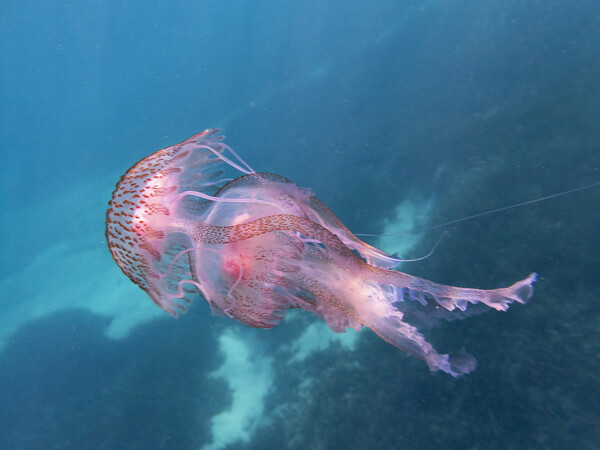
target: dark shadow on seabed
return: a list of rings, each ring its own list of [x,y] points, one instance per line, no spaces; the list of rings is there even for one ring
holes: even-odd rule
[[[222,405],[228,403],[230,395],[223,384],[205,375],[219,365],[218,346],[209,327],[197,326],[200,320],[193,312],[178,320],[163,320],[139,327],[127,337],[118,341],[107,338],[102,334],[108,320],[84,312],[70,311],[57,314],[27,324],[10,338],[0,357],[0,421],[3,425],[0,435],[0,448],[36,449],[60,448],[71,449],[94,448],[150,449],[167,448],[197,448],[209,439],[210,417],[222,409]]]

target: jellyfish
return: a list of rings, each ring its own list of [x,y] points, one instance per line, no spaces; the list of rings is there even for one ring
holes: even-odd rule
[[[300,308],[321,317],[335,333],[367,326],[383,339],[412,356],[425,361],[432,371],[441,370],[455,377],[470,372],[476,368],[476,360],[463,350],[458,355],[439,354],[425,338],[422,332],[442,320],[453,321],[490,308],[504,312],[513,302],[526,303],[533,294],[534,273],[506,288],[484,290],[446,286],[395,270],[398,260],[359,239],[321,202],[310,191],[281,176],[269,173],[257,173],[224,142],[217,129],[208,129],[176,145],[160,150],[137,163],[122,176],[115,189],[106,216],[106,238],[112,257],[127,277],[143,289],[158,306],[173,316],[185,311],[195,297],[202,296],[212,309],[251,327],[272,328],[280,322],[288,309]]]

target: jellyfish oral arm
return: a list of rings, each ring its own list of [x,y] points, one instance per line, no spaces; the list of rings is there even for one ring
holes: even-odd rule
[[[469,304],[482,303],[489,307],[499,311],[506,311],[509,307],[511,303],[516,302],[524,304],[530,299],[533,294],[533,289],[532,285],[537,279],[537,274],[533,273],[509,287],[487,290],[464,288],[442,285],[420,278],[394,271],[388,271],[394,273],[381,275],[377,278],[384,280],[389,280],[389,278],[395,278],[395,274],[403,274],[400,277],[401,283],[395,283],[390,279],[391,284],[397,285],[406,282],[406,277],[409,277],[410,281],[408,285],[400,287],[406,287],[412,291],[424,293],[432,297],[435,302],[449,311],[457,309],[464,312]]]
[[[509,287],[489,290],[462,288],[442,285],[401,272],[371,266],[356,255],[332,233],[320,225],[305,219],[294,216],[279,215],[264,217],[255,221],[230,227],[213,227],[198,223],[193,226],[195,238],[211,244],[226,244],[251,239],[264,234],[285,231],[300,233],[307,243],[320,242],[328,251],[329,263],[316,270],[324,279],[327,272],[335,271],[331,278],[337,280],[340,295],[321,295],[321,299],[334,308],[342,309],[344,313],[374,331],[384,339],[414,356],[425,360],[432,370],[442,370],[454,376],[469,372],[475,368],[475,360],[465,352],[454,358],[438,354],[415,327],[405,321],[403,312],[393,306],[399,302],[411,302],[405,309],[412,310],[413,306],[424,306],[441,307],[450,312],[457,310],[464,313],[471,304],[482,304],[500,311],[506,310],[512,302],[526,303],[533,293],[532,283],[538,278],[534,273]],[[346,300],[335,300],[342,297]]]

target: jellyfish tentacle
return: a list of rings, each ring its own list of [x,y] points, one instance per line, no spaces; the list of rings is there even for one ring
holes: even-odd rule
[[[249,166],[238,156],[234,152],[234,154],[240,161],[240,162],[248,167],[248,169],[244,169],[239,165],[228,158],[211,146],[203,145],[198,145],[197,148],[201,149],[205,149],[211,152],[224,162],[236,169],[245,174],[249,174],[254,173],[254,170]],[[233,152],[231,148],[219,142],[218,147],[225,149],[228,149]]]

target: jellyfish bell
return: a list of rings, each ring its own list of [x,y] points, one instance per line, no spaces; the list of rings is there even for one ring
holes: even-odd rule
[[[468,289],[442,285],[391,269],[398,260],[363,242],[348,230],[338,218],[308,190],[278,175],[256,172],[223,142],[216,129],[209,129],[177,145],[163,149],[141,160],[120,179],[109,205],[106,217],[106,237],[111,254],[124,273],[147,293],[155,303],[173,316],[184,310],[199,293],[213,309],[251,327],[269,328],[278,324],[289,308],[301,308],[322,317],[334,332],[343,332],[347,328],[369,327],[382,338],[413,356],[426,361],[431,370],[441,370],[455,376],[470,372],[476,367],[475,359],[464,351],[455,357],[438,354],[419,331],[442,320],[462,318],[483,307],[504,311],[514,302],[526,303],[533,294],[534,273],[507,288],[488,290]],[[237,172],[230,178],[226,172]]]

